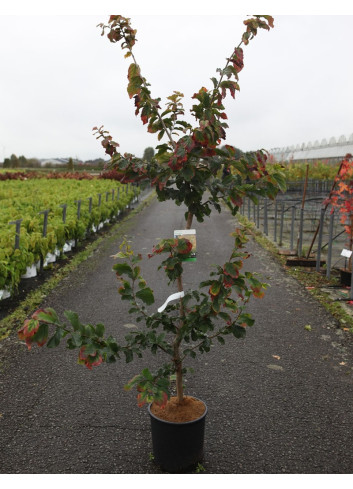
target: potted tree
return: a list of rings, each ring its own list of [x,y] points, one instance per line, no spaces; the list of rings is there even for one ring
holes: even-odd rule
[[[153,448],[156,462],[169,471],[181,471],[202,459],[205,416],[208,410],[204,402],[185,395],[183,383],[187,365],[198,353],[208,353],[214,340],[223,345],[228,337],[242,338],[254,321],[245,308],[251,296],[262,298],[266,285],[251,273],[242,271],[243,260],[250,255],[243,249],[247,238],[241,228],[234,231],[234,246],[227,261],[212,272],[208,280],[202,282],[197,290],[183,290],[183,261],[193,259],[194,245],[191,228],[194,216],[200,223],[210,215],[212,208],[221,213],[223,201],[235,216],[247,195],[256,202],[259,195],[275,198],[279,188],[285,188],[284,176],[276,165],[266,168],[267,154],[264,150],[242,154],[230,145],[219,147],[226,136],[227,120],[223,102],[229,92],[233,98],[239,89],[238,76],[243,67],[243,45],[247,45],[261,27],[268,30],[274,25],[272,16],[256,16],[244,21],[246,29],[239,44],[231,53],[224,68],[217,70],[218,78],[212,77],[212,89],[202,88],[193,95],[194,103],[191,111],[196,120],[195,127],[183,119],[182,93],[175,92],[169,97],[164,111],[160,106],[160,99],[153,98],[148,84],[142,74],[133,52],[136,36],[129,19],[119,15],[111,15],[108,25],[100,24],[102,35],[108,30],[107,38],[114,43],[120,43],[126,57],[132,59],[128,72],[128,94],[135,101],[136,115],[140,115],[149,132],[157,134],[159,141],[165,138],[156,148],[155,154],[149,159],[141,159],[127,153],[119,154],[118,145],[103,127],[93,129],[95,134],[111,159],[109,164],[122,183],[133,182],[142,185],[153,185],[160,201],[171,199],[179,206],[186,204],[185,227],[180,236],[170,236],[154,246],[149,256],[162,255],[162,267],[171,285],[175,284],[172,294],[161,308],[152,312],[148,309],[155,301],[154,293],[141,274],[140,261],[144,258],[135,252],[125,239],[115,257],[117,262],[113,267],[121,284],[119,290],[122,299],[131,302],[130,313],[146,326],[125,336],[125,344],[120,344],[111,336],[105,337],[103,325],[82,324],[76,313],[67,310],[65,314],[68,323],[62,323],[52,308],[38,310],[27,320],[18,334],[31,348],[32,343],[56,347],[64,338],[69,349],[79,349],[79,362],[91,369],[104,362],[113,363],[122,356],[128,363],[145,350],[161,351],[167,360],[155,371],[145,368],[125,385],[127,390],[136,387],[139,407],[147,403],[151,419]],[[176,383],[176,396],[171,396],[171,379]]]

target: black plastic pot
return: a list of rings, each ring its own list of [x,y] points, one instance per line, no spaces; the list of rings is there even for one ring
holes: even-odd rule
[[[351,276],[352,272],[347,269],[340,269],[340,273],[341,283],[343,285],[350,286],[351,284]]]
[[[156,417],[151,411],[151,405],[148,405],[148,412],[150,413],[154,462],[167,472],[175,473],[184,471],[194,466],[202,460],[204,452],[204,443],[205,421],[207,411],[207,407],[205,404],[205,411],[201,417],[193,421],[179,423],[166,421]]]

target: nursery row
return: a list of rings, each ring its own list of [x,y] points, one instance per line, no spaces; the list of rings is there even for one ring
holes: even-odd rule
[[[307,167],[309,167],[308,172],[309,179],[325,181],[326,180],[333,180],[337,174],[339,166],[337,163],[333,164],[325,161],[310,162],[312,163],[304,162],[282,162],[283,167],[283,171],[288,182],[289,181],[293,181],[304,180],[306,175]]]
[[[136,186],[123,185],[113,180],[71,180],[63,179],[51,180],[40,179],[31,181],[9,180],[0,184],[0,300],[9,296],[18,286],[21,279],[34,276],[37,268],[43,268],[58,255],[67,251],[80,240],[84,239],[88,233],[95,232],[112,219],[118,216],[137,196],[138,190]]]
[[[326,269],[326,277],[330,279],[332,270],[346,270],[350,253],[350,240],[340,219],[339,212],[330,206],[322,206],[322,199],[317,197],[309,197],[303,206],[301,201],[290,194],[286,194],[277,198],[274,202],[267,199],[260,199],[257,205],[247,198],[241,209],[241,214],[254,223],[258,229],[262,231],[266,237],[274,242],[283,253],[290,255],[287,261],[287,265],[315,267],[318,272],[324,265]],[[347,278],[343,274],[346,285],[353,285],[353,276],[348,272]],[[353,287],[349,295],[353,300]]]
[[[43,179],[59,179],[63,178],[68,179],[81,180],[86,179],[91,180],[95,178],[93,175],[87,172],[80,172],[58,171],[54,171],[46,172],[42,170],[26,171],[28,170],[21,171],[9,170],[5,171],[0,169],[0,181],[13,180],[29,180],[42,178]],[[98,178],[102,178],[101,174]]]

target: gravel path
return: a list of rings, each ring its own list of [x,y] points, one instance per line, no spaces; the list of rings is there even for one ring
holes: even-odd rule
[[[264,473],[353,473],[353,467],[353,369],[353,347],[351,338],[337,328],[335,321],[295,280],[288,276],[266,251],[250,240],[247,248],[253,255],[246,263],[246,269],[261,273],[270,286],[263,300],[254,299],[248,307],[257,321],[244,340],[229,339],[225,346],[215,345],[209,354],[200,356],[195,362],[195,372],[186,382],[187,393],[203,399],[208,405],[204,466],[207,474]],[[0,473],[131,473],[159,474],[160,470],[148,459],[152,449],[147,409],[137,407],[135,395],[123,392],[123,385],[146,365],[156,364],[158,359],[147,354],[145,359],[129,364],[104,365],[91,371],[76,364],[77,353],[61,347],[54,350],[34,348],[30,351],[13,336],[0,345],[1,372],[0,383]],[[111,270],[121,239],[117,234],[116,242],[105,243],[46,299],[42,305],[54,307],[60,314],[66,309],[77,310],[83,322],[103,322],[110,333],[122,338],[133,326],[133,319],[127,315],[129,305],[119,300],[116,277]],[[212,263],[223,264],[230,252],[235,219],[226,211],[221,215],[215,214],[203,224],[195,223],[198,242],[198,262],[185,264],[184,287],[189,288],[205,278]],[[127,232],[135,251],[146,255],[160,238],[172,236],[173,230],[183,228],[184,209],[155,201],[128,222]],[[155,291],[157,308],[170,295],[163,272],[156,272],[157,257],[143,263],[143,275]]]

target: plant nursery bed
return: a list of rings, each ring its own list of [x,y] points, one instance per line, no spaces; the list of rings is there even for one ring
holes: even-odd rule
[[[22,279],[20,283],[17,291],[13,293],[10,297],[0,300],[0,321],[10,314],[25,300],[29,293],[35,290],[42,285],[54,275],[57,271],[70,262],[77,253],[83,251],[87,246],[98,238],[104,236],[110,228],[111,226],[107,227],[95,234],[92,234],[86,237],[84,241],[79,243],[77,247],[63,255],[56,262],[45,267],[37,276],[30,278]]]
[[[20,305],[23,300],[25,300],[28,294],[39,287],[44,283],[54,274],[56,269],[57,269],[58,265],[56,264],[55,268],[53,267],[45,269],[38,275],[30,279],[24,279],[22,280],[16,293],[7,298],[0,301],[0,320],[4,319],[5,317],[13,311]],[[60,262],[62,267],[65,263],[69,260],[67,259]]]

